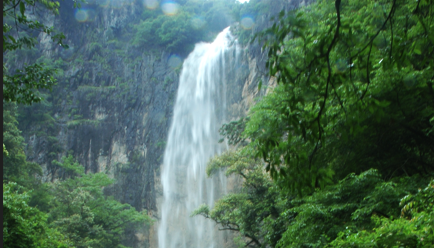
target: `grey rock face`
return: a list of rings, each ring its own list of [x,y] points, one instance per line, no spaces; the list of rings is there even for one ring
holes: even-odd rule
[[[134,5],[119,9],[95,8],[95,16],[92,22],[78,22],[74,20],[72,2],[61,2],[60,15],[47,17],[46,21],[52,24],[65,34],[70,49],[64,49],[54,44],[44,36],[40,36],[40,53],[53,61],[60,61],[60,74],[57,86],[46,97],[47,102],[22,109],[21,128],[27,144],[26,153],[29,160],[39,163],[43,166],[43,181],[55,181],[62,177],[62,170],[51,163],[54,159],[59,160],[70,151],[80,164],[84,166],[86,173],[105,172],[116,179],[116,184],[105,189],[106,194],[114,195],[117,200],[130,204],[138,210],[146,209],[149,215],[155,218],[159,217],[156,200],[162,193],[160,182],[160,169],[177,91],[181,66],[174,67],[169,60],[171,56],[164,48],[151,51],[140,50],[131,46],[131,41],[126,38],[130,28],[128,24],[140,17],[140,8]],[[245,116],[256,98],[266,94],[268,86],[272,87],[274,80],[268,78],[265,66],[266,54],[262,49],[260,44],[256,43],[243,48],[239,64],[224,73],[229,80],[226,101],[229,114],[226,119],[233,120]],[[130,230],[125,245],[136,247],[156,247],[156,228],[142,231]],[[252,32],[256,32],[271,25],[270,17],[277,14],[282,8],[289,9],[299,5],[298,1],[276,1],[272,0],[270,13],[258,19]],[[262,91],[258,91],[258,84],[261,79],[263,83]],[[44,120],[43,113],[49,116]],[[237,23],[231,27],[237,29]],[[16,61],[19,65],[23,61]]]

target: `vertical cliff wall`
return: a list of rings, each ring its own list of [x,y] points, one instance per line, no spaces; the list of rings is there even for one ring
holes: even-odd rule
[[[64,49],[51,43],[44,35],[39,35],[40,45],[34,57],[42,56],[47,64],[51,64],[59,70],[58,84],[52,92],[46,93],[44,103],[21,108],[20,125],[27,144],[26,153],[28,159],[43,165],[43,181],[57,180],[63,173],[62,169],[51,162],[59,160],[69,152],[85,167],[86,173],[105,172],[116,179],[116,184],[104,190],[122,202],[130,204],[139,210],[148,209],[148,214],[153,215],[156,210],[154,181],[159,175],[159,170],[173,108],[181,64],[180,59],[173,61],[174,56],[163,49],[152,51],[141,51],[131,46],[129,40],[124,40],[125,33],[129,31],[128,23],[140,18],[140,8],[133,5],[117,9],[97,7],[93,8],[95,16],[93,22],[78,22],[74,17],[72,2],[61,2],[60,16],[42,16],[46,23],[53,25],[65,34],[70,49]],[[146,233],[138,234],[131,233],[125,245],[147,247]],[[21,58],[17,57],[16,64],[22,63]]]
[[[87,10],[89,21],[77,21],[77,12],[70,1],[61,2],[60,15],[54,16],[33,12],[34,16],[64,32],[69,49],[65,49],[52,43],[45,34],[38,37],[40,44],[38,48],[27,52],[22,56],[8,57],[9,62],[19,65],[37,59],[44,62],[59,70],[58,83],[51,92],[45,93],[45,102],[27,107],[20,107],[20,125],[25,138],[27,159],[43,165],[43,181],[53,181],[61,177],[63,170],[51,162],[71,153],[84,166],[87,173],[105,172],[116,179],[116,183],[105,190],[107,194],[114,195],[117,200],[130,204],[139,210],[146,209],[150,215],[157,219],[159,215],[156,199],[162,195],[162,188],[160,182],[160,168],[172,115],[183,57],[169,52],[163,48],[139,49],[131,45],[131,40],[127,34],[132,31],[129,23],[137,22],[143,11],[142,3],[134,3],[117,8],[106,8],[94,2]],[[267,77],[265,65],[266,56],[259,43],[245,45],[240,53],[240,63],[230,71],[224,72],[227,78],[231,78],[226,97],[229,121],[246,115],[248,109],[255,102],[255,98],[265,94],[268,86],[275,83]],[[269,6],[268,13],[256,18],[256,23],[251,32],[259,31],[271,25],[270,17],[276,15],[282,9],[290,9],[298,6],[300,1],[266,1]],[[147,231],[130,230],[125,245],[137,247],[156,247],[156,228]],[[234,23],[231,29],[236,33],[236,29],[241,29],[240,24]],[[264,86],[258,93],[258,84],[261,79]]]

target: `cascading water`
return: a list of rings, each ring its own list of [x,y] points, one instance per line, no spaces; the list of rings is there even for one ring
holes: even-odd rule
[[[163,188],[163,201],[161,205],[161,218],[158,230],[158,238],[159,248],[202,248],[221,247],[223,234],[217,230],[215,223],[200,216],[190,217],[191,212],[204,203],[212,207],[215,200],[225,193],[226,185],[226,179],[224,175],[213,178],[207,178],[205,170],[208,159],[226,149],[223,145],[218,143],[219,137],[218,129],[224,121],[226,109],[226,83],[225,72],[229,71],[234,68],[237,62],[238,51],[236,42],[229,32],[229,28],[225,28],[217,37],[213,43],[199,43],[184,62],[180,78],[180,82],[175,105],[173,121],[170,127],[161,176],[161,181]]]

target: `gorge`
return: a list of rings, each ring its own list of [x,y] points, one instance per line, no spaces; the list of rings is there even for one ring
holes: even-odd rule
[[[269,80],[265,66],[266,54],[258,43],[237,45],[236,40],[243,35],[248,37],[272,24],[270,18],[277,15],[282,9],[289,10],[308,3],[308,1],[252,1],[246,15],[255,22],[245,27],[230,18],[229,10],[218,6],[218,1],[208,6],[202,6],[202,12],[216,13],[209,18],[210,37],[217,35],[216,41],[211,44],[199,43],[190,55],[168,49],[169,45],[155,46],[150,42],[139,45],[138,37],[157,34],[140,34],[140,28],[155,16],[157,10],[152,6],[135,2],[126,2],[121,6],[100,1],[92,1],[83,5],[81,9],[74,9],[72,2],[61,2],[60,15],[29,13],[48,25],[52,25],[65,34],[69,50],[57,46],[43,33],[38,36],[38,47],[5,56],[4,61],[17,67],[35,61],[41,61],[59,71],[57,84],[52,91],[42,92],[45,99],[42,103],[20,107],[19,124],[26,144],[25,151],[28,160],[42,165],[41,182],[57,182],[66,171],[55,163],[70,153],[84,168],[86,173],[104,172],[117,181],[112,185],[104,188],[104,192],[123,203],[128,203],[138,210],[147,210],[148,215],[157,221],[151,229],[129,230],[123,244],[134,247],[221,247],[228,234],[218,232],[216,224],[198,217],[189,217],[192,211],[204,202],[211,206],[225,191],[226,177],[222,175],[213,179],[206,178],[204,170],[208,158],[226,149],[225,144],[218,144],[218,130],[222,124],[245,116],[257,97],[265,94]],[[182,46],[192,46],[201,39],[183,40]],[[180,222],[176,225],[171,224],[175,218],[173,212],[179,213]],[[184,229],[195,230],[190,237],[184,233]],[[231,28],[218,35],[221,29],[230,24]],[[187,110],[178,105],[178,101],[185,106],[197,108]],[[159,14],[168,20],[178,17]],[[196,92],[191,92],[196,88],[188,83],[198,83]],[[184,121],[179,115],[191,115]],[[264,83],[262,89],[258,90],[260,80]],[[202,100],[194,102],[193,95]],[[198,79],[190,79],[196,73]],[[204,62],[198,65],[201,56]]]
[[[133,248],[350,247],[404,247],[431,248],[434,244],[434,40],[434,0],[401,1],[397,0],[330,1],[326,0],[251,0],[246,3],[236,0],[92,0],[87,1],[3,0],[3,245],[8,248],[34,247],[61,248]]]
[[[113,196],[122,203],[128,203],[138,210],[147,210],[148,215],[156,221],[151,229],[129,230],[123,244],[134,247],[158,247],[160,231],[167,223],[160,225],[161,218],[167,218],[171,208],[164,209],[160,208],[164,193],[164,180],[169,181],[168,175],[164,179],[165,150],[177,145],[168,142],[169,125],[176,117],[174,107],[184,59],[189,55],[170,51],[165,46],[155,47],[133,45],[135,28],[144,15],[158,11],[136,3],[115,7],[94,2],[83,5],[80,10],[74,10],[72,2],[61,2],[60,16],[49,14],[39,16],[46,25],[53,25],[65,34],[69,50],[55,45],[42,33],[38,38],[40,45],[32,50],[26,50],[17,56],[11,53],[4,58],[7,64],[18,66],[38,60],[58,70],[58,82],[51,92],[43,92],[45,100],[41,103],[20,107],[19,125],[26,144],[25,151],[28,160],[42,166],[41,182],[57,182],[66,171],[52,161],[61,161],[62,157],[71,154],[84,168],[86,173],[104,172],[116,180],[114,184],[104,188],[105,194]],[[209,103],[216,113],[203,110],[210,118],[206,120],[209,129],[198,132],[212,132],[211,136],[201,137],[214,144],[220,139],[217,131],[223,123],[244,115],[258,93],[257,86],[260,80],[267,81],[265,74],[265,57],[259,45],[235,49],[235,36],[230,40],[225,41],[228,45],[225,57],[219,60],[219,68],[204,67],[204,85],[210,83],[209,77],[220,76],[215,81],[225,78],[225,85],[216,86],[212,97],[221,96],[222,102]],[[213,27],[215,35],[232,22],[232,30],[252,33],[268,23],[269,16],[258,17],[254,29],[244,29],[228,17],[228,10],[214,9],[207,27]],[[203,185],[204,193],[203,199],[198,198],[183,214],[183,218],[205,223],[210,228],[216,226],[198,217],[190,218],[188,212],[203,203],[211,204],[222,192],[209,190],[210,186]],[[225,148],[221,143],[202,147],[208,149],[201,154],[191,151],[200,158],[201,170],[196,180],[208,180],[203,172],[206,160],[215,153]],[[211,45],[198,44],[203,53]],[[185,45],[195,46],[196,41],[184,41]],[[85,13],[88,19],[82,20],[75,17]],[[213,235],[224,235],[216,233],[203,240],[210,243]],[[222,175],[221,182],[210,182],[223,185],[226,178]],[[281,5],[274,7],[274,14],[281,10]],[[204,103],[197,103],[197,108],[205,108]],[[203,7],[202,11],[209,10],[213,5]],[[218,55],[202,55],[217,59]],[[185,184],[181,182],[180,187],[187,188]],[[197,223],[189,223],[199,229]],[[219,14],[221,18],[212,22]],[[175,160],[181,155],[173,155]],[[195,67],[191,73],[198,72]],[[167,16],[167,22],[173,17]],[[279,5],[273,0],[272,5]],[[193,184],[187,187],[197,187]]]

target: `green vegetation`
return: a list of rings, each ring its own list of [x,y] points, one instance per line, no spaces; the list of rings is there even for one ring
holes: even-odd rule
[[[60,182],[42,184],[34,181],[30,191],[12,180],[9,171],[5,171],[4,175],[8,179],[8,183],[3,182],[3,209],[4,217],[3,242],[6,247],[120,247],[126,228],[138,228],[144,225],[151,225],[152,221],[145,211],[138,212],[128,204],[122,204],[113,198],[104,195],[103,188],[113,184],[114,180],[103,173],[85,174],[84,167],[74,161],[71,154],[67,157],[62,158],[62,162],[54,161],[52,163],[60,168]],[[14,154],[15,150],[11,148],[11,154]],[[19,176],[21,182],[24,175]],[[25,163],[20,167],[25,167]]]
[[[49,150],[48,159],[54,159],[49,166],[57,167],[56,172],[60,181],[41,183],[42,170],[40,165],[26,161],[26,157],[24,153],[24,140],[17,126],[17,107],[15,103],[4,103],[3,110],[3,211],[4,216],[3,227],[3,244],[8,247],[123,247],[121,244],[125,237],[124,233],[127,228],[140,228],[151,225],[152,221],[145,211],[139,212],[128,204],[123,204],[117,201],[111,196],[106,196],[103,192],[103,188],[111,185],[115,182],[104,173],[84,174],[84,167],[76,162],[71,154],[60,161],[55,161],[62,150],[56,137],[47,135],[47,133],[55,132],[58,126],[52,124],[56,121],[50,114],[44,113],[44,109],[33,109],[34,105],[25,107],[41,127],[37,128],[48,131],[37,133],[38,138],[44,139]]]
[[[219,132],[238,149],[212,159],[208,165],[208,174],[212,176],[216,170],[225,169],[227,175],[235,175],[242,179],[241,187],[218,201],[212,210],[204,204],[193,213],[214,220],[221,228],[236,231],[239,235],[235,242],[241,246],[261,247],[432,247],[434,243],[433,205],[434,201],[434,87],[434,17],[432,0],[421,0],[412,2],[397,0],[369,1],[337,1],[321,1],[294,11],[280,14],[275,25],[256,36],[269,52],[267,65],[270,76],[276,77],[278,84],[251,109],[247,117],[224,125]]]
[[[237,232],[236,243],[242,247],[434,247],[434,241],[434,39],[433,0],[326,1],[318,0],[315,4],[277,16],[275,25],[255,36],[267,49],[269,74],[277,79],[278,84],[252,109],[247,117],[224,125],[220,132],[236,149],[213,158],[208,165],[208,175],[213,176],[218,170],[225,170],[227,176],[238,177],[241,183],[238,188],[218,201],[212,209],[205,205],[199,207],[192,215],[212,219],[223,229]],[[35,33],[22,30],[39,30],[51,36],[55,44],[62,45],[63,35],[25,15],[27,5],[58,13],[58,2],[22,0],[4,0],[3,49],[4,53],[3,102],[3,244],[7,247],[122,247],[126,229],[153,224],[147,214],[102,193],[115,181],[103,173],[87,174],[71,155],[58,161],[59,154],[65,153],[56,137],[60,124],[70,127],[81,125],[97,126],[101,123],[84,115],[80,107],[105,99],[125,105],[124,112],[130,111],[146,84],[162,83],[164,88],[171,83],[167,76],[162,82],[154,76],[149,82],[132,87],[132,78],[120,78],[110,58],[122,59],[134,73],[141,64],[140,54],[153,54],[156,60],[162,60],[161,49],[186,57],[196,42],[210,40],[233,19],[240,22],[246,15],[254,20],[268,11],[269,1],[252,0],[247,4],[217,0],[205,1],[191,0],[181,1],[176,15],[169,16],[158,10],[142,10],[141,19],[124,28],[127,32],[109,29],[103,42],[100,38],[102,32],[89,29],[85,32],[86,44],[71,50],[64,50],[59,57],[46,58],[37,50]],[[44,141],[49,151],[47,166],[53,167],[58,181],[43,184],[41,165],[26,161],[24,140],[19,129],[17,119],[23,128],[37,130],[34,135]],[[145,158],[136,151],[130,163],[114,165],[114,172],[121,176]],[[252,27],[239,26],[234,32],[243,45],[252,37]],[[18,116],[16,103],[31,104],[39,101],[38,105],[22,106]],[[68,112],[61,118],[55,117],[57,107]],[[154,146],[161,150],[166,144],[160,140]],[[99,70],[88,69],[97,64]],[[62,85],[55,86],[56,78]]]
[[[102,188],[110,185],[115,182],[104,173],[84,174],[84,167],[74,162],[73,158],[70,154],[68,157],[62,159],[63,163],[59,165],[64,169],[64,176],[65,180],[53,184],[51,188],[51,193],[53,197],[50,202],[51,209],[49,213],[49,221],[51,225],[67,236],[73,243],[77,247],[118,247],[122,239],[126,227],[137,227],[140,225],[149,225],[153,222],[144,211],[140,213],[128,204],[122,204],[111,197],[104,196]]]
[[[3,66],[3,216],[3,246],[9,247],[126,247],[121,244],[125,239],[124,231],[150,226],[152,221],[145,211],[139,212],[128,204],[123,204],[102,192],[104,188],[115,182],[104,173],[84,174],[84,167],[78,164],[71,155],[59,161],[56,160],[63,150],[54,134],[58,134],[59,128],[57,116],[52,115],[54,107],[62,102],[62,95],[37,91],[43,89],[52,89],[57,78],[64,79],[64,61],[60,58],[54,60],[40,55],[39,51],[35,48],[37,41],[35,33],[41,31],[49,35],[55,43],[67,48],[62,42],[63,34],[54,32],[54,28],[48,27],[26,15],[26,7],[38,8],[58,15],[59,2],[25,0],[10,1],[3,1],[3,49],[6,61]],[[48,151],[47,158],[50,162],[46,166],[57,167],[53,170],[59,175],[59,181],[42,183],[41,179],[43,175],[41,165],[26,161],[24,140],[18,127],[19,116],[24,127],[36,130],[36,137],[42,140]],[[82,87],[78,90],[85,93],[87,98],[92,98],[92,94],[109,94],[116,87]],[[76,113],[74,123],[68,125],[84,123],[98,125],[97,121],[81,119]],[[85,62],[79,55],[74,61],[73,66],[83,66]],[[93,43],[90,48],[94,54],[100,52],[101,46]],[[21,106],[20,117],[17,113],[17,103],[31,106]],[[83,80],[90,80],[88,72],[83,75]],[[30,61],[31,65],[24,64],[20,61]],[[66,100],[72,101],[69,92]],[[11,68],[21,68],[13,72]],[[57,88],[56,93],[63,92]]]
[[[227,1],[215,0],[203,2],[195,0],[190,0],[180,4],[179,9],[176,15],[170,16],[166,15],[159,11],[145,10],[142,14],[142,19],[139,23],[131,25],[134,31],[132,39],[132,43],[135,47],[148,49],[164,48],[170,52],[176,53],[185,56],[191,52],[196,42],[203,41],[211,41],[217,33],[227,26],[229,26],[229,19],[235,16],[239,16],[238,12],[241,5],[236,1]]]
[[[278,24],[266,31],[276,34],[275,38],[265,40],[265,46],[270,48],[268,65],[271,75],[278,78],[279,85],[252,110],[246,126],[245,135],[253,140],[250,146],[256,147],[256,155],[263,157],[272,176],[285,178],[290,189],[312,189],[330,182],[332,169],[339,172],[338,178],[342,178],[350,172],[359,173],[373,167],[377,169],[386,177],[420,173],[425,174],[433,172],[432,142],[434,138],[432,131],[434,126],[433,119],[433,55],[432,13],[420,6],[428,6],[431,1],[418,1],[411,4],[399,1],[374,2],[370,1],[338,3],[336,7],[329,3],[321,2],[281,18]],[[310,175],[301,180],[300,175]],[[323,20],[317,24],[316,20]]]
[[[231,27],[231,32],[237,36],[238,40],[242,45],[246,45],[251,41],[254,36],[254,31],[252,30],[257,30],[253,22],[253,27],[244,27],[243,24],[242,19],[246,17],[251,18],[254,23],[256,19],[260,19],[262,15],[270,15],[270,10],[269,8],[273,1],[264,0],[266,1],[260,0],[251,0],[246,4],[238,5],[234,8],[232,12],[234,16],[236,21],[241,25],[235,28]]]
[[[47,222],[47,215],[37,209],[28,205],[29,197],[28,192],[20,192],[21,188],[15,183],[10,182],[6,184],[3,182],[3,245],[6,247],[58,247],[71,247],[73,244],[63,235],[57,230],[48,226]]]
[[[253,245],[256,247],[266,247],[263,243],[263,239],[272,239],[272,236],[278,235],[279,230],[278,224],[273,220],[279,217],[285,202],[279,195],[279,188],[275,186],[268,176],[263,171],[261,160],[256,160],[244,151],[237,151],[233,152],[228,152],[211,160],[208,165],[207,170],[208,176],[212,176],[218,169],[226,168],[226,176],[232,175],[241,176],[243,182],[242,187],[238,192],[226,195],[216,203],[214,208],[211,210],[204,204],[191,215],[201,215],[212,220],[221,225],[223,230],[229,230],[239,232],[240,235],[248,239],[241,247],[248,245]]]
[[[284,194],[276,184],[263,169],[262,161],[249,156],[247,150],[241,150],[228,152],[218,157],[213,158],[209,163],[207,173],[211,176],[220,169],[225,168],[227,176],[236,175],[242,178],[243,182],[241,188],[219,200],[211,211],[206,204],[197,209],[192,215],[201,215],[212,220],[221,225],[221,229],[236,231],[245,241],[240,248],[247,244],[256,247],[385,247],[396,244],[401,244],[405,247],[431,247],[433,230],[432,212],[434,197],[433,181],[416,175],[412,177],[398,177],[386,182],[376,170],[372,169],[357,175],[353,173],[336,183],[305,197],[298,197]]]
[[[17,182],[22,185],[31,186],[35,181],[31,178],[36,174],[40,174],[41,170],[39,165],[32,163],[26,161],[26,157],[24,151],[24,140],[21,135],[21,131],[17,128],[17,106],[13,103],[4,103],[3,108],[3,143],[4,151],[7,150],[7,155],[4,154],[3,159],[3,182]]]
[[[54,14],[58,14],[59,3],[50,1],[40,0],[3,0],[3,16],[4,20],[3,29],[3,53],[24,49],[32,51],[37,43],[37,38],[19,30],[26,30],[42,32],[50,36],[55,43],[68,48],[62,41],[66,37],[61,33],[56,33],[53,28],[46,26],[38,21],[29,19],[26,14],[26,6],[43,6],[44,10],[47,10]],[[51,89],[55,83],[54,74],[57,72],[51,68],[47,68],[44,63],[36,63],[29,65],[24,65],[22,69],[17,69],[14,73],[9,73],[8,64],[3,63],[3,100],[7,102],[14,102],[28,104],[41,101],[41,97],[37,94],[37,89]]]

